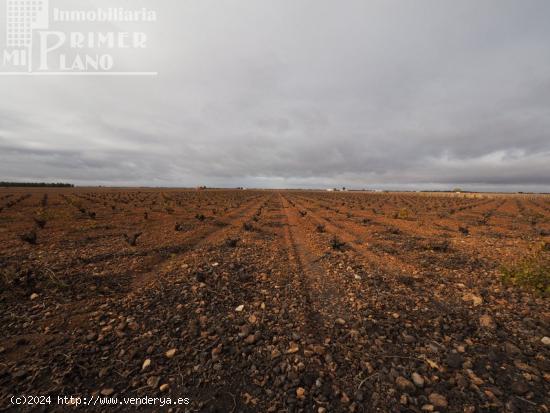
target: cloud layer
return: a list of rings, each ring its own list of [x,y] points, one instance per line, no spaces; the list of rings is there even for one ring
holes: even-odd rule
[[[314,0],[245,1],[201,0],[155,2],[138,0],[131,4],[157,9],[159,21],[146,27],[150,35],[149,49],[125,62],[133,68],[150,67],[160,72],[156,78],[58,77],[0,77],[0,180],[63,180],[79,184],[185,186],[204,184],[222,186],[306,187],[332,186],[406,188],[447,188],[459,185],[470,189],[550,191],[550,24],[550,3],[545,0],[511,1],[503,0],[483,1],[425,0],[414,2],[392,0],[339,2]],[[50,0],[53,6],[87,7],[116,6],[112,1]]]

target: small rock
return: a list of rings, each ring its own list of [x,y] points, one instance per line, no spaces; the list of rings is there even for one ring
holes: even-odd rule
[[[253,344],[255,343],[257,339],[256,335],[252,334],[250,335],[248,335],[244,341],[248,344]]]
[[[89,341],[93,341],[97,339],[97,334],[93,332],[89,333],[86,337],[86,340]]]
[[[165,355],[168,359],[169,357],[169,359],[174,357],[177,351],[178,350],[174,348],[169,350],[165,353]]]
[[[490,315],[486,314],[483,314],[479,319],[480,326],[484,328],[492,330],[496,329],[496,325],[493,319]]]
[[[100,391],[101,395],[106,396],[106,397],[112,395],[114,393],[114,389],[112,388],[105,388]]]
[[[244,305],[242,304],[237,307],[235,309],[236,312],[242,312],[244,309]]]
[[[546,337],[546,336],[542,338],[541,341],[544,345],[549,346],[550,346],[550,337]]]
[[[239,329],[239,334],[237,334],[241,337],[245,337],[248,336],[251,332],[251,326],[247,324],[243,324]]]
[[[341,403],[346,405],[349,404],[350,400],[348,395],[344,392],[343,391],[340,400]]]
[[[336,324],[341,325],[345,325],[346,323],[346,321],[345,320],[341,318],[337,318],[335,321]]]
[[[425,382],[422,376],[419,374],[415,372],[414,372],[411,377],[413,382],[417,387],[422,388],[424,387]]]
[[[299,386],[296,390],[296,395],[298,399],[303,400],[305,398],[305,394],[306,392],[304,388],[300,387]]]
[[[152,376],[147,379],[147,385],[151,387],[156,389],[157,388],[160,381],[160,377],[156,376]]]
[[[416,388],[415,387],[413,383],[404,377],[400,376],[398,376],[395,382],[398,389],[404,392],[410,392],[410,393],[414,392]]]
[[[39,295],[37,293],[33,293],[32,295],[31,293],[30,300],[35,300],[39,298]]]
[[[168,391],[170,387],[169,384],[165,384],[167,383],[163,384],[159,387],[160,392],[161,391],[162,392],[166,392]]]
[[[318,355],[324,355],[326,350],[325,351],[325,347],[321,345],[314,345],[313,348],[314,353],[316,353]]]
[[[286,352],[287,354],[291,354],[295,353],[299,351],[299,346],[295,342],[291,342],[289,348]]]
[[[142,371],[145,371],[146,370],[150,367],[151,363],[151,359],[146,359],[143,363],[142,367]]]
[[[482,297],[476,295],[471,293],[465,293],[462,298],[464,301],[468,301],[472,302],[473,306],[478,306],[482,304],[484,302],[483,301]]]
[[[509,355],[516,355],[521,354],[521,350],[518,347],[511,343],[507,342],[504,347],[505,347],[505,352]]]
[[[466,371],[468,375],[468,376],[472,382],[474,384],[477,386],[484,384],[484,381],[476,375],[473,371],[468,369]]]
[[[428,398],[429,398],[430,403],[437,408],[445,408],[448,406],[448,402],[446,398],[442,395],[438,393],[431,393]]]

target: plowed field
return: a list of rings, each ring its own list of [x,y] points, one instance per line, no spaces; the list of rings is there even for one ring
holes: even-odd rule
[[[545,293],[503,281],[501,270],[525,258],[536,248],[548,260],[550,236],[550,197],[530,195],[433,194],[293,191],[108,189],[104,188],[60,189],[1,189],[0,197],[0,411],[67,411],[70,407],[57,404],[57,396],[99,397],[104,404],[73,409],[96,411],[317,412],[550,412],[550,311]],[[189,397],[189,404],[137,407],[121,403],[122,397]],[[50,396],[56,400],[47,406],[15,406],[9,399],[15,395]]]

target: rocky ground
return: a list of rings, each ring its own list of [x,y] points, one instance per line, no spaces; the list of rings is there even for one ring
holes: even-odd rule
[[[546,412],[550,411],[550,313],[546,296],[502,282],[499,267],[525,253],[531,245],[548,241],[549,198],[498,197],[474,198],[388,194],[328,194],[316,192],[219,191],[88,191],[72,189],[52,192],[44,203],[44,191],[0,192],[0,269],[2,274],[0,300],[0,411],[67,411],[68,406],[15,406],[9,402],[12,395],[128,397],[189,397],[189,405],[139,407],[138,411],[272,412]],[[32,229],[37,216],[48,217],[43,229],[36,223],[37,244],[18,238]],[[136,406],[121,405],[72,408],[99,411],[136,411]],[[8,201],[20,198],[28,192],[32,195],[7,207]],[[127,240],[139,232],[134,246]]]

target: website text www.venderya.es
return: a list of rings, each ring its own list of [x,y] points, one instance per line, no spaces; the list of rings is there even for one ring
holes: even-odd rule
[[[12,396],[11,401],[12,405],[24,405],[31,406],[50,405],[54,404],[72,406],[112,406],[116,405],[149,406],[160,406],[158,407],[181,405],[186,405],[190,404],[190,398],[186,397],[150,397],[146,396],[142,397],[112,397],[94,396],[86,397],[64,396],[51,397],[49,396]]]

